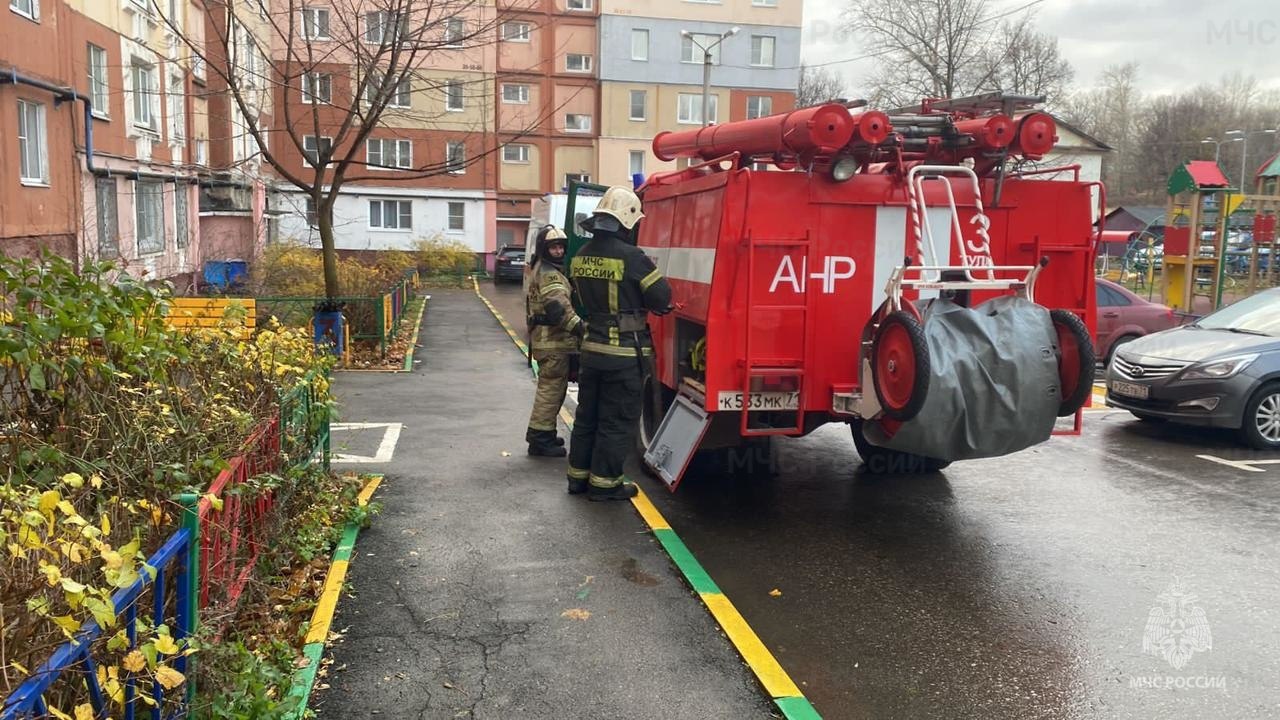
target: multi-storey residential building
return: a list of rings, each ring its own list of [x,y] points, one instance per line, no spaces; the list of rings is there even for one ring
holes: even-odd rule
[[[595,181],[598,173],[596,139],[600,129],[597,71],[599,60],[597,0],[497,0],[501,19],[497,49],[497,135],[501,146],[498,179],[497,246],[524,242],[533,198],[564,189],[571,180]]]
[[[199,267],[201,232],[197,221],[196,149],[208,141],[205,101],[193,97],[190,58],[165,18],[171,16],[178,29],[204,21],[201,7],[187,0],[165,0],[163,13],[146,0],[7,0],[0,26],[0,141],[7,145],[0,155],[0,253],[29,256],[44,248],[73,259],[120,259],[134,272],[152,278],[190,280]]]
[[[290,172],[313,181],[316,171],[306,158],[324,147],[343,157],[354,150],[356,163],[350,167],[334,208],[335,242],[340,250],[410,249],[420,239],[440,237],[462,241],[478,253],[492,253],[495,235],[497,170],[494,133],[495,53],[492,41],[495,13],[492,5],[469,4],[457,15],[429,14],[426,3],[414,22],[460,40],[434,49],[396,90],[373,131],[363,140],[340,130],[352,107],[369,99],[356,97],[365,70],[347,48],[358,42],[376,49],[394,23],[373,9],[341,24],[326,0],[307,4],[298,25],[308,29],[296,41],[333,60],[279,86],[276,101],[281,110],[276,119],[280,155]],[[314,241],[319,237],[314,201],[295,188],[282,187],[288,214],[280,218],[279,236]],[[278,41],[271,51],[279,67],[287,49]],[[342,37],[343,27],[358,29],[359,37]]]
[[[599,181],[605,184],[631,184],[632,177],[674,167],[674,163],[660,163],[650,150],[653,137],[663,130],[697,129],[703,124],[702,91],[705,48],[713,48],[710,91],[705,112],[712,124],[757,117],[793,110],[799,78],[802,3],[795,0],[609,0],[600,19],[601,128],[599,142]],[[736,27],[737,32],[720,41],[721,36]]]

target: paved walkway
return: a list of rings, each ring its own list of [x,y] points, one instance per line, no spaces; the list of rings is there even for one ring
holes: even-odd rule
[[[719,718],[738,720],[773,717],[778,714],[698,599],[685,585],[629,503],[592,503],[564,493],[564,460],[528,458],[523,439],[534,384],[522,358],[472,291],[433,292],[423,325],[421,361],[412,375],[341,373],[335,383],[343,423],[401,423],[402,430],[389,463],[337,464],[336,468],[387,473],[376,498],[384,510],[360,537],[334,627],[345,635],[333,648],[328,683],[311,701],[322,718]],[[374,458],[388,433],[382,426],[335,432],[335,452]]]

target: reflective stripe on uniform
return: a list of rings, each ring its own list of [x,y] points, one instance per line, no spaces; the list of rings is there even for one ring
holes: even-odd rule
[[[611,345],[587,340],[583,342],[581,346],[581,352],[592,352],[605,355],[624,357],[635,357],[636,351],[634,347],[624,347]],[[651,348],[645,346],[642,350],[644,355],[652,355]]]
[[[616,346],[620,345],[620,337],[618,328],[614,327],[608,327],[609,335],[609,345]]]
[[[581,323],[581,319],[578,315],[574,314],[569,318],[567,330],[571,332]]]
[[[616,315],[619,311],[618,296],[618,283],[614,282],[610,282],[608,286],[608,300],[609,312]]]
[[[567,476],[572,479],[583,480],[588,479],[590,475],[589,470],[583,469],[577,469],[570,465],[567,471]]]
[[[660,271],[655,268],[652,272],[645,276],[640,282],[640,286],[642,291],[646,290],[663,277]]]
[[[589,481],[592,486],[600,488],[612,488],[622,484],[623,476],[619,476],[614,478],[606,478],[593,474],[589,474]]]
[[[568,288],[562,283],[557,280],[543,285],[540,289],[540,298],[545,299],[550,295],[556,292],[560,292],[568,294]]]

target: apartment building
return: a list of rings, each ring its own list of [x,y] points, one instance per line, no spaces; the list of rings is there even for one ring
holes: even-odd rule
[[[492,5],[467,4],[462,12],[443,14],[448,4],[414,18],[414,24],[428,27],[423,36],[439,32],[446,38],[397,86],[376,128],[363,140],[342,132],[342,124],[356,104],[368,105],[370,97],[358,97],[365,69],[349,50],[356,43],[375,49],[398,24],[383,11],[371,10],[340,23],[334,8],[319,0],[307,4],[299,24],[308,29],[296,42],[310,45],[313,53],[334,59],[297,78],[281,83],[277,91],[279,154],[289,171],[312,181],[316,171],[307,159],[323,147],[342,157],[354,152],[354,160],[334,208],[336,247],[348,250],[410,249],[419,240],[438,237],[462,242],[478,253],[493,253],[497,212],[497,158],[495,137],[495,11]],[[310,198],[296,189],[281,187],[285,213],[280,217],[279,237],[318,241],[317,211]],[[286,48],[278,42],[272,51],[277,62],[283,60]],[[342,36],[344,26],[357,29],[358,37]],[[367,93],[374,84],[364,83]]]
[[[599,97],[597,71],[599,61],[597,0],[498,0],[501,22],[497,46],[497,135],[502,146],[499,165],[497,246],[525,241],[533,198],[566,188],[570,180],[591,181],[598,179],[596,139],[599,132]]]
[[[702,87],[706,47],[711,49],[712,69],[705,117],[712,124],[785,112],[794,108],[799,77],[802,4],[799,0],[609,0],[600,19],[600,61],[601,125],[599,141],[599,181],[605,184],[631,184],[633,176],[674,168],[674,163],[660,163],[651,151],[652,138],[660,132],[700,128],[704,119]],[[736,27],[738,32],[720,39]]]
[[[119,259],[133,272],[152,278],[191,282],[201,262],[201,234],[196,211],[199,152],[208,142],[206,101],[193,95],[193,76],[190,58],[165,18],[170,17],[179,28],[203,21],[201,6],[187,0],[165,0],[163,13],[144,0],[7,0],[0,26],[0,138],[6,149],[0,153],[0,253],[31,256],[45,249],[75,260]]]

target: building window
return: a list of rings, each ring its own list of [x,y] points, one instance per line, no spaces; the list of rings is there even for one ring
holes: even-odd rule
[[[648,61],[649,45],[649,30],[645,29],[633,29],[631,32],[631,59],[637,61]]]
[[[530,145],[514,144],[513,145],[504,145],[502,158],[504,163],[525,164],[530,162]]]
[[[161,253],[164,249],[163,222],[163,186],[160,182],[138,181],[134,183],[135,205],[135,232],[138,255]]]
[[[447,168],[449,173],[457,175],[461,174],[465,174],[466,158],[466,150],[465,143],[460,141],[449,141],[446,146],[447,158]]]
[[[386,108],[410,108],[412,91],[411,82],[407,77],[398,82],[388,98]],[[384,79],[380,72],[371,71],[365,90],[365,102],[371,105],[375,103],[379,95],[384,89]]]
[[[154,66],[138,59],[133,57],[131,67],[133,122],[135,126],[154,132],[157,128],[157,118],[153,101],[158,100],[159,89]]]
[[[681,61],[687,63],[705,63],[705,49],[710,47],[711,63],[718,66],[721,62],[721,51],[722,43],[719,35],[693,33],[681,37]]]
[[[95,182],[96,214],[98,229],[98,253],[100,259],[110,259],[119,256],[119,229],[116,184],[115,178],[97,178]]]
[[[761,67],[773,67],[775,60],[775,38],[771,36],[752,36],[751,41],[751,65]]]
[[[305,201],[305,215],[308,226],[312,228],[318,228],[318,211],[316,203],[314,199],[308,196]]]
[[[320,158],[322,154],[327,158],[332,149],[332,138],[328,137],[304,136],[303,142],[304,154],[311,164],[318,167],[320,162]]]
[[[313,8],[307,7],[302,9],[303,38],[307,40],[329,40],[329,10],[324,8]]]
[[[678,97],[678,122],[682,124],[704,124],[701,94],[689,94],[681,93]],[[709,107],[708,117],[711,124],[718,121],[718,95],[708,95]]]
[[[584,173],[566,173],[564,186],[566,190],[574,182],[583,184],[591,182],[591,175]]]
[[[39,0],[10,0],[9,6],[12,11],[18,14],[38,22],[39,20]]]
[[[396,230],[412,230],[411,200],[370,200],[369,205],[369,226],[373,229]]]
[[[748,96],[747,102],[746,119],[753,119],[767,116],[772,114],[772,96]]]
[[[465,230],[465,203],[450,201],[448,204],[448,223],[447,227],[450,232],[461,232]]]
[[[631,175],[643,174],[644,170],[645,152],[641,150],[633,150],[629,152],[629,170]]]
[[[395,17],[395,13],[388,11],[365,12],[365,41],[370,44],[381,45],[385,43],[389,45],[396,44],[398,40],[407,37],[409,33],[408,16]]]
[[[411,140],[386,139],[368,139],[366,145],[368,166],[395,169],[407,169],[412,168],[412,144]]]
[[[647,119],[647,113],[646,109],[647,101],[647,92],[644,90],[630,90],[630,106],[629,119],[635,121],[643,121]]]
[[[168,108],[168,123],[171,142],[180,143],[185,137],[186,121],[185,112],[186,106],[184,80],[183,75],[171,75],[167,94]]]
[[[584,114],[565,114],[565,132],[590,132],[591,128],[591,116]]]
[[[567,0],[567,9],[574,11],[589,11],[593,10],[593,4],[594,0]]]
[[[93,44],[88,44],[88,55],[90,99],[93,107],[93,114],[98,117],[107,118],[109,114],[109,90],[107,70],[108,59],[106,50]]]
[[[504,84],[502,87],[503,102],[510,104],[528,104],[530,95],[530,89],[528,85],[518,84]]]
[[[302,98],[304,103],[318,103],[329,104],[332,99],[332,75],[328,73],[308,72],[302,75]]]
[[[454,80],[445,81],[444,90],[447,110],[456,112],[464,110],[464,103],[463,88],[461,82]]]
[[[446,19],[443,38],[444,42],[444,47],[460,47],[463,38],[465,34],[465,24],[463,18],[451,17]]]
[[[207,165],[208,161],[208,140],[200,139],[195,142],[195,163],[198,165]]]
[[[777,0],[752,0],[752,5],[758,7],[777,7]]]
[[[592,68],[592,55],[571,53],[566,55],[566,70],[570,72],[590,72]]]
[[[187,247],[189,240],[189,221],[188,212],[189,200],[188,187],[184,185],[175,185],[175,243],[179,249]]]
[[[206,62],[204,58],[197,54],[193,54],[190,60],[191,71],[194,78],[202,81],[206,79]]]
[[[41,104],[18,100],[18,139],[20,158],[20,180],[24,183],[47,184],[49,180],[48,173],[48,162],[45,123],[45,107]]]
[[[507,22],[502,25],[502,39],[511,42],[530,42],[530,24],[526,22]]]

